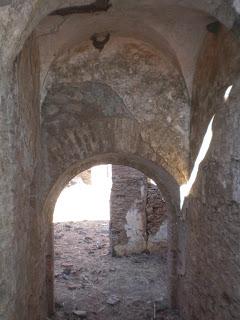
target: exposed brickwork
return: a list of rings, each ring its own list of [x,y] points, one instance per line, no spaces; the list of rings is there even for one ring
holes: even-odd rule
[[[194,87],[193,112],[191,137],[192,157],[193,162],[203,137],[211,118],[215,114],[213,125],[213,138],[207,155],[199,170],[196,182],[186,204],[184,225],[180,249],[182,262],[179,270],[181,274],[180,281],[179,303],[183,306],[183,313],[186,319],[194,319],[198,320],[213,319],[221,320],[238,319],[240,314],[240,294],[239,290],[240,276],[240,261],[239,250],[240,236],[239,213],[240,208],[239,175],[240,171],[239,162],[239,119],[240,115],[239,108],[239,100],[240,46],[234,43],[231,34],[222,28],[221,32],[217,35],[209,35],[205,40],[198,64]],[[226,90],[232,84],[233,88],[227,101],[223,100]]]
[[[110,203],[111,203],[110,233],[111,247],[113,255],[128,255],[134,253],[140,253],[146,251],[146,217],[145,213],[147,189],[147,180],[144,174],[132,168],[124,166],[112,166],[112,178],[113,182],[112,186]]]
[[[166,202],[163,197],[159,189],[156,185],[150,183],[148,184],[147,193],[146,208],[145,208],[147,224],[146,223],[147,237],[147,249],[151,252],[157,252],[162,250],[162,249],[167,247],[167,209]]]
[[[114,255],[128,255],[132,253],[139,253],[144,251],[153,252],[160,252],[167,247],[167,210],[166,203],[157,186],[147,183],[148,178],[144,174],[139,171],[129,167],[119,166],[113,166],[112,173],[113,184],[111,194],[111,211],[110,234],[112,250]]]

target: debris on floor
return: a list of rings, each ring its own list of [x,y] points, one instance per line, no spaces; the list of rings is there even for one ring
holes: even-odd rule
[[[168,309],[166,301],[167,291],[167,263],[165,254],[159,255],[154,255],[144,254],[118,258],[110,256],[108,229],[108,222],[84,221],[83,222],[61,223],[56,223],[54,227],[55,231],[54,241],[55,251],[55,316],[51,319],[58,320],[75,320],[79,319],[98,320],[179,320],[178,314]]]

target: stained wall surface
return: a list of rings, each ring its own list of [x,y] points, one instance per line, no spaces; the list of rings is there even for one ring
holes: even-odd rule
[[[148,182],[146,205],[145,211],[146,217],[147,243],[147,250],[151,253],[164,252],[164,249],[166,249],[168,244],[168,216],[169,214],[166,202],[161,193],[157,185]]]
[[[42,115],[45,138],[48,142],[49,155],[52,149],[59,149],[57,154],[54,150],[54,156],[63,161],[70,154],[62,148],[66,145],[69,149],[69,143],[74,144],[76,140],[82,140],[80,147],[83,154],[85,147],[89,148],[88,143],[96,150],[102,146],[95,142],[98,137],[99,130],[103,136],[101,144],[109,149],[113,146],[107,146],[108,138],[117,140],[120,148],[127,130],[131,130],[136,137],[134,142],[135,146],[130,146],[123,152],[127,153],[129,148],[134,154],[136,148],[141,149],[141,153],[152,153],[151,160],[160,164],[180,181],[184,181],[187,174],[187,161],[189,122],[189,107],[185,84],[180,72],[175,66],[171,58],[167,57],[164,52],[160,53],[151,46],[130,38],[111,38],[102,51],[97,50],[89,40],[80,46],[69,51],[57,59],[49,71],[44,87],[47,92],[42,105]],[[110,134],[106,133],[111,127],[122,128],[123,133]],[[77,134],[88,138],[87,139],[77,138]],[[59,138],[58,132],[61,127],[62,134]],[[65,161],[66,169],[71,163]],[[70,136],[66,141],[65,135]],[[65,154],[61,155],[63,149]],[[77,125],[81,122],[81,126]]]
[[[124,166],[112,166],[112,187],[110,201],[110,243],[113,256],[114,255],[120,256],[146,252],[147,241],[146,228],[146,214],[145,210],[146,206],[147,190],[147,179],[144,174],[132,168]]]
[[[41,155],[40,146],[40,126],[39,117],[40,113],[39,76],[39,57],[38,46],[33,34],[26,43],[21,53],[15,61],[13,73],[8,75],[9,82],[6,86],[8,90],[7,95],[2,99],[7,117],[4,124],[7,135],[7,142],[10,149],[6,163],[11,166],[11,170],[6,181],[9,185],[9,196],[5,203],[12,209],[1,215],[1,233],[2,237],[1,246],[1,270],[0,279],[1,287],[0,318],[18,320],[21,313],[22,319],[29,319],[31,314],[35,313],[39,316],[45,313],[46,305],[46,294],[45,281],[35,274],[39,272],[46,275],[45,264],[46,234],[44,228],[47,219],[41,214],[39,205],[40,201],[38,192],[40,183]],[[7,125],[11,126],[7,132]]]
[[[151,253],[164,252],[167,247],[167,215],[168,215],[166,203],[157,186],[148,182],[149,179],[141,172],[131,167],[112,165],[112,186],[110,202],[110,210],[111,214],[110,221],[110,243],[113,256],[114,255],[120,256],[147,252]]]
[[[218,34],[210,35],[206,38],[203,47],[198,63],[194,86],[191,139],[191,149],[192,163],[195,158],[203,136],[211,119],[215,115],[213,126],[213,136],[208,153],[199,170],[197,179],[185,207],[186,240],[183,249],[186,261],[181,271],[181,288],[179,297],[186,319],[218,319],[223,320],[239,318],[240,310],[240,294],[239,290],[240,272],[240,264],[239,245],[240,241],[239,206],[240,201],[239,184],[239,77],[240,66],[239,44],[234,43],[234,37],[222,27]],[[226,90],[232,86],[229,97],[226,96]]]

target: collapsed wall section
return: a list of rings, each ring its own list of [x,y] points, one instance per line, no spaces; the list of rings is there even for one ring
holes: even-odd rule
[[[112,250],[112,254],[117,256],[128,255],[134,253],[140,253],[146,250],[146,223],[145,212],[147,188],[147,181],[145,175],[132,168],[123,166],[117,166],[113,165],[112,168],[112,182],[113,180],[110,203],[110,242]]]
[[[166,202],[163,197],[157,185],[155,185],[152,183],[148,183],[147,194],[146,206],[145,210],[146,216],[147,248],[149,252],[160,252],[164,251],[163,249],[167,248],[167,229],[168,225],[167,212]]]
[[[112,165],[112,186],[110,204],[111,211],[110,226],[110,237],[111,247],[113,255],[119,256],[140,253],[145,251],[150,252],[161,252],[167,245],[167,215],[166,204],[157,186],[151,183],[148,183],[148,179],[144,174],[137,170],[129,167]]]

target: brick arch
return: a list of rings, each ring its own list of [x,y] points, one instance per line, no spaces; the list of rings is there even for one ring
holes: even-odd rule
[[[52,312],[53,300],[53,294],[52,263],[53,259],[52,232],[51,224],[54,206],[58,196],[65,185],[72,177],[94,165],[105,163],[127,165],[138,169],[157,182],[169,206],[169,299],[172,305],[175,305],[176,285],[176,268],[178,231],[177,227],[179,204],[179,186],[185,179],[181,158],[182,154],[179,150],[179,145],[176,141],[176,133],[174,127],[169,125],[159,111],[151,121],[144,121],[144,106],[136,103],[132,105],[134,112],[129,112],[121,97],[126,97],[125,90],[120,91],[117,84],[114,91],[111,86],[116,76],[109,77],[104,88],[108,91],[108,97],[112,96],[111,101],[105,98],[101,100],[101,92],[97,95],[89,88],[90,81],[86,83],[67,71],[66,78],[59,72],[56,78],[60,80],[58,86],[50,87],[42,106],[42,122],[41,141],[43,160],[43,178],[42,203],[44,203],[44,215],[47,220],[46,227],[48,231],[47,242],[47,282],[48,310]],[[169,86],[174,87],[179,75],[172,79],[167,72],[158,72],[165,75],[165,79],[171,79]],[[146,136],[146,128],[152,129],[154,123],[156,130]],[[84,98],[87,89],[91,93],[90,100]],[[108,112],[118,100],[117,106],[114,112]],[[84,66],[80,70],[92,75]],[[143,120],[138,119],[142,107]],[[111,70],[106,69],[104,73],[112,75]],[[104,75],[97,84],[104,83]],[[126,70],[121,71],[121,76],[126,76]],[[159,103],[159,109],[164,108],[164,103]],[[82,90],[82,83],[89,85]],[[164,69],[170,66],[163,62]],[[143,93],[143,82],[139,91]],[[72,78],[75,82],[64,80]],[[159,127],[163,132],[161,136],[159,133]],[[176,109],[179,104],[175,101]],[[84,64],[91,67],[91,63]],[[156,124],[156,117],[160,118]],[[148,96],[157,96],[152,93]],[[167,140],[172,142],[167,144]]]
[[[81,47],[68,52],[55,61],[49,72],[47,91],[41,107],[42,124],[42,144],[48,144],[47,151],[50,158],[55,158],[48,163],[64,160],[68,164],[70,158],[75,156],[81,159],[89,152],[111,152],[115,150],[121,152],[127,152],[130,148],[132,153],[139,152],[161,165],[180,183],[185,183],[188,175],[188,145],[190,106],[183,77],[168,58],[162,52],[161,56],[153,47],[130,38],[123,38],[115,37],[108,45],[108,50],[100,54],[87,42]]]
[[[91,120],[82,123],[77,126],[72,126],[69,122],[69,126],[62,126],[58,123],[55,127],[52,122],[44,133],[43,140],[46,141],[44,152],[46,156],[45,164],[51,181],[55,181],[58,176],[68,168],[72,166],[76,162],[91,158],[99,154],[113,153],[124,154],[128,154],[145,158],[162,167],[171,175],[175,178],[179,185],[184,178],[177,166],[177,163],[169,163],[151,148],[151,145],[147,144],[142,138],[141,133],[141,126],[135,121],[131,119],[123,117],[105,118],[99,118]]]

